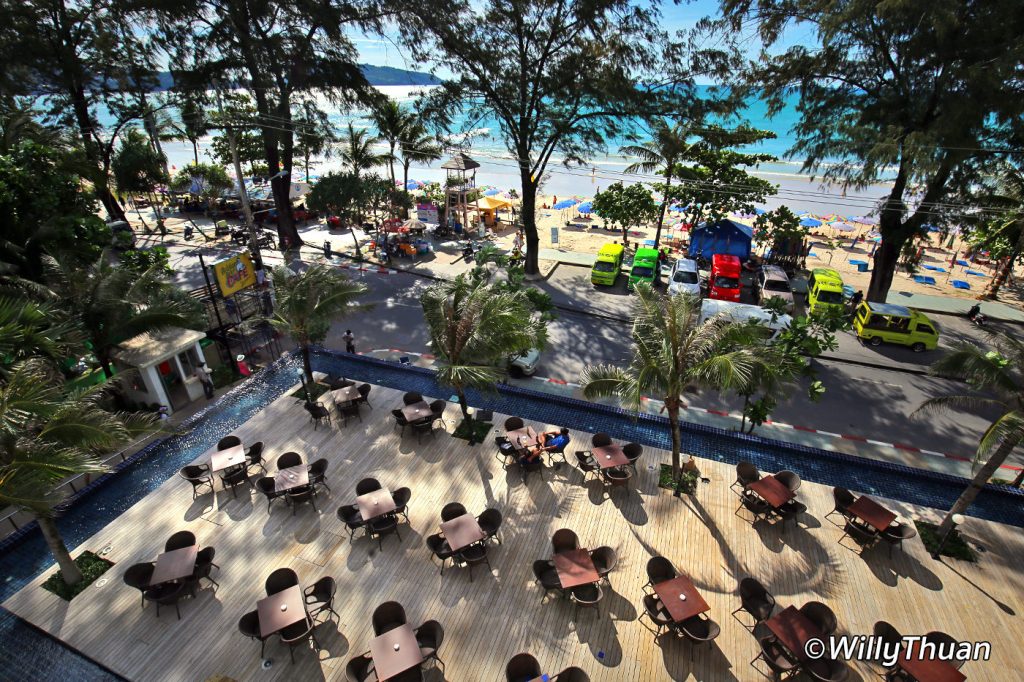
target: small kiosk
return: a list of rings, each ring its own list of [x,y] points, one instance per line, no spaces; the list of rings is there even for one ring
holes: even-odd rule
[[[206,337],[205,333],[187,329],[172,327],[159,331],[139,335],[119,344],[119,349],[112,355],[119,373],[134,369],[138,371],[125,385],[124,392],[127,399],[143,405],[166,405],[170,412],[182,408],[195,400],[204,398],[203,386],[195,376],[195,371],[205,360],[200,341]]]

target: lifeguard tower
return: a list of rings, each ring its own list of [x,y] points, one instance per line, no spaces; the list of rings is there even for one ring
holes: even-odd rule
[[[476,196],[475,170],[481,165],[463,152],[458,152],[441,166],[446,172],[446,178],[445,187],[446,191],[445,208],[446,219],[450,224],[456,221],[468,232],[470,227],[469,217],[471,203],[474,217],[479,215]],[[470,193],[474,195],[473,202],[468,201]]]

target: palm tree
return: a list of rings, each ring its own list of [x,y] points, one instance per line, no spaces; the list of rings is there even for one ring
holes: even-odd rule
[[[408,181],[409,169],[412,163],[429,164],[433,161],[441,158],[443,149],[436,143],[435,138],[429,134],[425,125],[417,120],[413,120],[405,129],[399,140],[402,153],[403,180],[402,185],[403,190],[408,196]]]
[[[440,383],[451,386],[455,390],[463,416],[472,435],[472,422],[465,393],[467,388],[491,389],[505,376],[508,357],[531,348],[542,348],[546,343],[547,335],[545,323],[535,312],[525,290],[513,290],[481,282],[474,282],[460,274],[455,280],[434,285],[425,291],[420,298],[438,367],[437,374]]]
[[[353,312],[371,308],[356,303],[356,299],[368,290],[364,284],[351,281],[334,269],[324,265],[314,265],[297,275],[286,267],[278,266],[272,270],[271,276],[276,296],[276,303],[273,315],[267,321],[276,329],[290,336],[300,347],[307,381],[313,382],[309,351],[309,345],[322,343],[326,338],[332,323]]]
[[[628,145],[620,148],[620,153],[642,159],[624,169],[626,173],[659,173],[665,176],[663,199],[659,213],[655,241],[655,249],[658,245],[667,208],[671,199],[670,189],[676,165],[680,162],[691,145],[687,141],[690,132],[679,121],[670,126],[663,120],[657,118],[653,124],[652,139],[640,145]]]
[[[963,344],[931,365],[930,374],[963,380],[982,395],[949,395],[930,398],[915,410],[914,415],[923,414],[955,407],[985,408],[998,412],[999,416],[994,419],[980,439],[975,455],[975,462],[986,462],[976,472],[968,488],[964,491],[944,518],[937,534],[942,538],[952,529],[952,515],[964,513],[1009,455],[1024,439],[1024,342],[1007,332],[1000,331],[990,334],[997,350],[988,351],[975,345]],[[1014,482],[1018,487],[1024,477],[1023,471]]]
[[[755,363],[754,355],[744,347],[752,342],[751,329],[745,325],[734,325],[716,317],[702,324],[700,299],[685,294],[663,296],[645,282],[636,286],[637,308],[632,329],[632,356],[626,368],[607,365],[587,366],[581,376],[582,392],[587,399],[617,395],[628,408],[639,411],[647,394],[657,395],[663,399],[671,426],[673,475],[678,479],[680,474],[680,446],[679,413],[684,392],[700,387],[723,390],[745,386]]]
[[[197,318],[195,302],[166,282],[160,269],[156,266],[140,275],[129,269],[115,266],[108,251],[104,251],[94,263],[82,266],[70,265],[64,260],[48,259],[49,281],[62,307],[80,326],[108,379],[114,375],[111,367],[112,353],[116,345],[137,335],[169,327],[189,327]]]
[[[352,171],[358,181],[361,171],[368,170],[383,164],[387,161],[387,154],[376,154],[372,148],[380,139],[372,136],[365,130],[361,129],[357,130],[349,122],[346,136],[342,142],[340,153],[341,158],[346,167]]]
[[[9,366],[32,357],[43,357],[55,363],[69,356],[69,342],[74,341],[72,328],[61,311],[45,303],[37,303],[20,297],[0,296],[0,373]]]
[[[985,205],[1002,210],[998,218],[990,218],[976,231],[982,240],[980,246],[991,249],[997,255],[1001,252],[1005,254],[1003,263],[980,298],[985,299],[995,299],[1000,289],[1006,282],[1016,262],[1024,251],[1024,169],[1007,164],[1000,174],[996,191],[984,197]]]
[[[109,383],[65,393],[59,387],[59,378],[41,357],[17,363],[0,386],[0,506],[12,505],[29,511],[37,520],[45,540],[59,567],[64,583],[73,585],[81,581],[82,575],[70,555],[55,522],[56,506],[63,500],[62,495],[54,490],[65,478],[78,474],[103,472],[104,467],[97,454],[127,443],[139,435],[156,430],[157,424],[153,415],[116,413],[106,411],[99,406],[112,387]]]
[[[206,104],[204,95],[186,91],[182,96],[179,106],[179,120],[175,120],[167,115],[158,115],[156,128],[159,132],[159,139],[166,141],[187,141],[192,145],[195,165],[199,166],[198,145],[199,140],[210,131],[212,123],[206,114]]]
[[[372,109],[371,116],[378,130],[379,137],[388,143],[389,149],[387,159],[390,173],[391,187],[394,188],[396,180],[394,168],[396,147],[405,134],[407,128],[415,122],[415,117],[412,113],[405,110],[397,101],[385,96]]]

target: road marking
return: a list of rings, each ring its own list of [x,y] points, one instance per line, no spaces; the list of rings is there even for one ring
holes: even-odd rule
[[[902,385],[878,380],[865,378],[861,377],[846,377],[849,379],[854,381],[858,381],[883,385],[896,388],[903,388]]]

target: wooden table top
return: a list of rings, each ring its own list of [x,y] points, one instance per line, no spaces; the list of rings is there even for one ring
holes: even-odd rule
[[[630,462],[623,452],[622,447],[616,444],[612,444],[607,446],[595,447],[592,450],[592,455],[595,462],[603,469],[627,465]]]
[[[326,373],[317,371],[313,371],[312,376],[314,383],[324,383],[330,376]]]
[[[456,551],[481,540],[486,537],[477,520],[472,514],[467,513],[440,524],[440,528],[451,549]]]
[[[151,579],[151,586],[189,576],[193,573],[195,566],[195,561],[198,551],[198,544],[159,554]]]
[[[805,650],[806,641],[816,638],[824,641],[825,635],[818,629],[816,625],[795,607],[791,605],[766,621],[766,625],[783,645],[795,656],[801,660],[808,660]]]
[[[331,399],[335,402],[348,402],[359,398],[360,395],[356,386],[355,385],[352,385],[330,391],[329,394]]]
[[[600,578],[587,549],[579,548],[572,550],[568,550],[554,555],[553,560],[562,587],[566,589],[580,585],[599,582]]]
[[[303,464],[286,468],[278,471],[274,476],[275,492],[281,492],[309,484],[308,468],[306,464]]]
[[[864,521],[879,531],[883,531],[889,527],[896,518],[898,516],[879,504],[872,499],[866,496],[861,496],[852,504],[848,507],[848,511]]]
[[[420,402],[404,406],[401,410],[407,421],[415,421],[423,418],[428,417],[432,414],[429,404],[425,401],[420,401]]]
[[[506,436],[513,445],[520,449],[540,443],[539,438],[539,434],[531,427],[527,425],[522,428],[506,432]]]
[[[687,576],[681,575],[673,579],[659,583],[653,586],[654,590],[675,622],[681,622],[698,614],[708,611],[710,607],[696,589],[691,580]],[[679,595],[685,595],[686,599],[681,599]]]
[[[947,661],[932,659],[922,659],[917,657],[913,651],[909,652],[904,648],[897,660],[899,667],[921,682],[961,682],[967,677]],[[912,644],[910,648],[914,648]]]
[[[787,487],[772,475],[768,475],[755,482],[748,484],[746,488],[755,492],[776,509],[795,497],[795,494]]]
[[[391,492],[385,487],[357,497],[356,502],[363,520],[367,521],[395,510],[396,508]]]
[[[306,615],[304,600],[302,590],[297,584],[282,591],[261,599],[257,603],[258,618],[260,626],[261,636],[265,637],[304,619]],[[282,610],[283,605],[286,609]]]
[[[240,444],[223,450],[212,452],[210,456],[210,469],[215,472],[223,470],[236,465],[241,464],[246,462],[246,458],[244,446]]]
[[[378,680],[385,680],[422,663],[424,659],[416,639],[414,631],[410,624],[405,624],[378,636],[371,640],[370,649],[371,655]],[[397,644],[398,650],[394,649]]]

